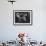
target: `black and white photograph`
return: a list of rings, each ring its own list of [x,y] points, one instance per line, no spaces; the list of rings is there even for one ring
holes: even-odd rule
[[[13,23],[16,24],[32,24],[32,10],[14,10],[13,13]]]

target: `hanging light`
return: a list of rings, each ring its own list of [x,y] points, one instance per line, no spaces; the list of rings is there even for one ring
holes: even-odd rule
[[[8,0],[8,2],[11,2],[12,4],[17,1],[14,0]]]

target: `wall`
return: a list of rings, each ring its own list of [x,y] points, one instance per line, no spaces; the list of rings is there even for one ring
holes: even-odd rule
[[[0,0],[0,40],[12,40],[10,39],[15,40],[15,38],[16,38],[18,33],[21,32],[25,32],[30,34],[32,39],[35,40],[40,41],[41,40],[45,41],[43,40],[46,40],[46,1],[44,0],[17,0],[13,5],[9,2],[6,0]],[[33,25],[31,26],[14,26],[13,23],[13,10],[33,10]]]

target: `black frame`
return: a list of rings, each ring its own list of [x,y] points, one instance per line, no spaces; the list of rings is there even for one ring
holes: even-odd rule
[[[13,25],[32,25],[33,23],[33,11],[31,10],[13,10]],[[17,23],[15,22],[16,18],[15,20],[16,12],[30,12],[30,17],[31,15],[30,19],[30,23]]]

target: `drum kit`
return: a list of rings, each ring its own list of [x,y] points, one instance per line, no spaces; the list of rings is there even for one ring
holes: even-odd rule
[[[13,40],[9,41],[8,43],[8,40],[6,44],[4,43],[2,43],[3,46],[42,46],[40,45],[38,45],[38,42],[35,40],[31,40],[31,39],[28,35],[26,36],[27,40],[24,38],[25,37],[25,33],[19,33],[18,35],[18,39],[15,40],[17,41]],[[43,46],[46,46],[46,44],[42,45]],[[40,43],[41,44],[42,44],[42,40]],[[24,41],[26,40],[26,42]],[[27,39],[27,37],[28,37],[28,38]]]

